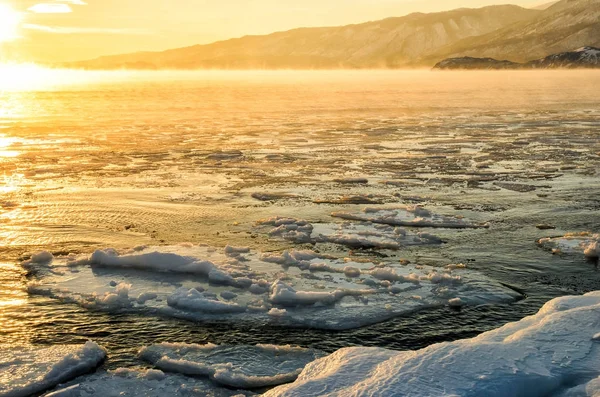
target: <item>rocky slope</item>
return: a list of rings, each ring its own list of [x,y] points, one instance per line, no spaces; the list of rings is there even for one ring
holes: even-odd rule
[[[460,57],[447,59],[435,64],[434,69],[449,70],[488,69],[550,69],[567,68],[571,69],[576,68],[600,68],[600,48],[590,47],[583,47],[576,50],[551,55],[538,60],[531,61],[526,63],[518,63],[505,60],[498,60],[491,58]]]
[[[600,0],[563,0],[540,12],[536,17],[529,20],[525,20],[490,33],[462,40],[439,51],[427,59],[433,64],[445,58],[452,58],[468,56],[475,57],[486,57],[498,59],[510,59],[514,61],[523,63],[542,58],[552,54],[567,52],[573,49],[587,46],[600,47]]]

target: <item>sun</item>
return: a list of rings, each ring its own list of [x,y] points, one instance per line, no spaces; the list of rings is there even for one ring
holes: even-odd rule
[[[8,5],[0,3],[0,43],[13,40],[18,37],[18,28],[21,21],[21,14],[17,12]]]

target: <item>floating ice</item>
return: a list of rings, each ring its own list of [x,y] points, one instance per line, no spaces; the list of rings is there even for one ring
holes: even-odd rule
[[[326,329],[349,329],[379,322],[414,311],[430,307],[474,305],[507,302],[520,298],[519,294],[480,274],[458,265],[442,268],[403,264],[396,262],[341,259],[309,251],[295,250],[263,254],[244,248],[229,247],[219,250],[209,247],[182,245],[161,247],[146,247],[120,254],[112,250],[97,251],[90,258],[58,257],[50,264],[33,265],[29,291],[94,309],[166,315],[198,321],[229,322]]]
[[[337,178],[333,180],[334,182],[342,184],[367,184],[369,183],[368,179],[359,177],[350,177],[348,178]]]
[[[441,244],[442,240],[438,237],[429,233],[422,232],[414,233],[398,227],[366,222],[357,223],[345,222],[340,224],[332,223],[320,223],[312,224],[304,220],[289,218],[276,217],[258,221],[259,225],[272,227],[268,232],[269,236],[283,239],[297,243],[331,243],[343,245],[355,248],[362,248],[399,249],[403,246],[434,244]]]
[[[337,212],[332,213],[332,216],[348,220],[359,221],[364,221],[388,225],[397,226],[429,227],[440,228],[477,228],[488,227],[488,224],[478,224],[470,222],[458,217],[445,216],[431,213],[430,211],[420,206],[407,206],[409,207],[389,208],[384,209],[378,208],[365,208],[361,213]]]
[[[262,345],[252,346],[233,346],[208,344],[204,345],[163,343],[141,349],[139,354],[140,358],[165,371],[179,373],[192,376],[206,376],[219,383],[231,387],[245,389],[251,389],[277,385],[294,381],[303,369],[305,365],[324,355],[318,350],[287,346]]]
[[[110,397],[133,396],[156,397],[178,396],[187,397],[221,397],[248,396],[254,393],[235,391],[220,387],[207,380],[190,378],[185,376],[166,374],[159,370],[152,370],[140,371],[129,369],[121,368],[114,371],[94,374],[77,380],[77,383],[48,394],[44,397]]]
[[[594,259],[600,257],[600,234],[582,233],[568,234],[562,237],[548,238],[543,238],[538,240],[538,244],[544,248],[548,249],[557,254],[562,253],[583,253],[588,258]]]
[[[266,393],[266,397],[285,396],[330,396],[363,395],[495,397],[596,396],[599,390],[600,360],[600,345],[593,337],[600,329],[600,291],[583,296],[559,298],[549,302],[535,315],[486,333],[475,338],[455,342],[436,344],[420,350],[397,352],[379,348],[347,348],[307,365],[295,383],[278,387]]]
[[[13,397],[28,396],[39,393],[93,370],[103,361],[106,355],[105,350],[92,341],[82,345],[67,345],[47,347],[20,347],[0,348],[0,397]]]

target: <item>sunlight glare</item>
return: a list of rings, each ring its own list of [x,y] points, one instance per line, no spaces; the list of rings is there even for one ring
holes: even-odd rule
[[[0,3],[0,43],[13,40],[18,38],[18,28],[21,21],[21,14],[12,9],[9,5],[4,4]]]
[[[28,64],[8,63],[6,64],[0,64],[0,91],[19,91],[40,90],[49,89],[60,85],[70,78],[64,70],[58,70],[46,68],[33,64]]]

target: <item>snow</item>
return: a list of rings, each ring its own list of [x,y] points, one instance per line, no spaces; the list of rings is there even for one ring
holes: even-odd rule
[[[367,222],[354,223],[346,222],[340,224],[332,223],[320,223],[312,224],[305,220],[300,219],[275,217],[258,221],[259,226],[273,226],[267,232],[270,237],[280,238],[300,244],[305,243],[332,243],[351,247],[389,249],[397,250],[404,246],[435,244],[441,244],[442,240],[434,235],[422,232],[413,233],[401,228]]]
[[[267,345],[247,346],[179,344],[163,343],[142,348],[139,354],[140,358],[165,371],[179,373],[192,376],[205,376],[220,384],[230,387],[245,389],[251,389],[277,385],[294,381],[303,369],[305,365],[325,355],[318,350],[296,347]]]
[[[36,347],[32,346],[0,348],[0,397],[14,397],[27,396],[41,392],[93,370],[104,360],[106,354],[103,348],[92,342],[88,342],[83,345],[67,345],[47,347]]]
[[[365,208],[361,213],[335,212],[330,215],[335,217],[353,221],[362,221],[395,226],[421,227],[444,228],[454,228],[458,229],[465,228],[477,228],[488,227],[488,224],[479,224],[467,221],[459,217],[447,216],[432,213],[428,210],[418,205],[412,206],[393,208]]]
[[[330,292],[308,291],[297,291],[290,286],[282,282],[279,281],[273,284],[269,298],[270,302],[279,305],[289,307],[304,305],[314,305],[318,304],[323,305],[330,305],[340,300],[346,296],[354,296],[367,295],[376,292],[372,290],[337,290]]]
[[[45,397],[116,397],[127,396],[160,397],[172,396],[193,397],[221,397],[244,396],[252,395],[252,393],[232,390],[220,387],[207,380],[198,379],[177,375],[166,374],[159,370],[151,370],[141,371],[130,369],[121,368],[113,371],[98,373],[78,379],[75,384],[68,386],[46,395]]]
[[[586,232],[582,233],[576,233],[568,234],[562,237],[544,238],[538,240],[538,244],[556,254],[565,253],[569,254],[578,253],[576,254],[582,253],[587,258],[594,259],[600,257],[600,234],[593,234]]]
[[[597,377],[587,383],[568,389],[557,397],[600,397],[600,377]]]
[[[168,298],[168,305],[176,308],[196,312],[202,312],[216,314],[233,313],[244,312],[246,308],[235,303],[223,302],[208,296],[194,288],[188,290],[185,288],[181,288]]]
[[[391,259],[365,260],[341,259],[307,250],[262,253],[245,249],[220,249],[202,246],[178,246],[146,247],[140,250],[119,253],[109,249],[95,252],[96,262],[84,257],[56,257],[51,265],[35,265],[28,287],[30,293],[43,295],[91,309],[176,317],[194,321],[235,323],[256,326],[267,325],[340,330],[360,327],[380,322],[415,311],[433,307],[456,306],[459,298],[462,306],[512,302],[522,297],[518,293],[479,273],[458,265],[441,268],[401,263]],[[198,263],[211,263],[211,268],[224,275],[222,279],[214,277],[214,273],[182,271],[198,268]],[[111,266],[97,264],[98,252],[104,252],[99,257]],[[35,271],[37,267],[51,271]],[[231,254],[244,256],[232,258]]]
[[[600,391],[600,345],[593,337],[600,329],[600,291],[581,296],[557,298],[549,302],[536,314],[474,338],[453,342],[436,344],[420,350],[399,352],[378,348],[347,348],[309,364],[294,383],[278,387],[267,392],[266,397],[376,395],[444,396],[534,397],[543,396],[596,396]]]

